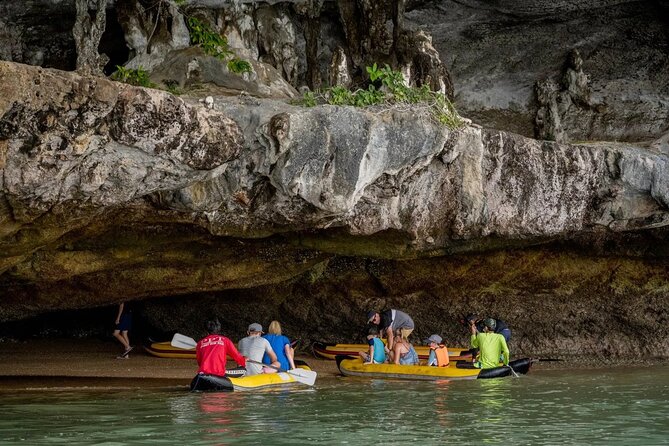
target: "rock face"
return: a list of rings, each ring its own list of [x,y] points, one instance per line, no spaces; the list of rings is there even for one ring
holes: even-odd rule
[[[669,156],[629,144],[611,143],[570,145],[537,141],[517,135],[473,126],[452,130],[433,122],[427,110],[373,109],[327,106],[304,108],[273,100],[215,97],[209,104],[100,79],[0,61],[0,321],[10,321],[53,310],[101,306],[128,299],[174,296],[175,301],[146,302],[146,313],[154,325],[166,330],[198,323],[217,313],[236,334],[252,319],[279,318],[302,337],[353,337],[366,307],[399,306],[415,314],[421,336],[437,329],[455,339],[463,337],[454,320],[469,309],[495,313],[517,327],[517,351],[569,354],[600,352],[603,345],[587,331],[592,324],[615,333],[605,338],[607,355],[637,355],[642,344],[658,355],[666,355],[668,274]],[[559,337],[551,336],[545,324],[558,326]]]
[[[668,127],[669,68],[667,37],[669,30],[666,19],[669,14],[666,3],[607,0],[594,0],[578,2],[509,1],[490,2],[471,0],[463,2],[446,1],[421,4],[408,14],[408,23],[429,30],[445,64],[453,76],[457,104],[461,112],[484,125],[512,131],[529,136],[545,137],[535,125],[537,109],[543,107],[541,100],[537,103],[534,88],[538,82],[552,81],[556,86],[555,92],[567,91],[570,84],[564,78],[569,65],[570,53],[576,49],[582,57],[582,73],[588,76],[592,107],[576,104],[561,117],[561,127],[567,140],[625,140],[630,141],[653,140]]]
[[[532,137],[570,141],[602,140],[653,141],[669,131],[669,32],[667,3],[650,0],[514,1],[376,1],[360,0],[345,2],[294,0],[265,2],[213,0],[161,1],[157,8],[142,0],[107,1],[107,24],[99,49],[112,59],[106,69],[109,74],[117,64],[150,69],[164,62],[167,55],[190,45],[184,16],[199,17],[227,37],[231,47],[240,57],[273,66],[293,87],[317,88],[330,77],[331,66],[346,67],[347,73],[339,73],[333,79],[352,77],[356,84],[361,82],[367,64],[387,62],[403,70],[414,83],[425,83],[454,95],[459,111],[479,124]],[[6,1],[0,4],[0,59],[63,69],[75,69],[76,55],[72,30],[76,18],[74,0],[37,0],[26,3]],[[572,66],[574,50],[580,54],[579,68]],[[586,87],[588,100],[578,97]]]
[[[0,327],[53,311],[104,307],[129,299],[138,301],[144,322],[156,329],[198,335],[204,319],[218,315],[230,336],[240,338],[249,322],[279,319],[290,336],[347,341],[359,337],[363,313],[370,308],[400,307],[414,316],[420,338],[439,331],[452,345],[468,342],[458,320],[471,310],[503,318],[514,328],[514,354],[584,355],[594,358],[668,356],[669,273],[669,7],[666,2],[614,0],[557,1],[529,0],[349,1],[105,0],[37,0],[0,3],[0,60],[0,83]],[[459,112],[476,122],[453,130],[435,122],[426,106],[358,108],[327,106],[304,108],[289,103],[299,90],[320,88],[327,82],[352,88],[367,87],[366,66],[392,64],[412,86],[426,85],[454,99]],[[193,18],[226,38],[231,52],[251,65],[251,72],[234,74],[226,62],[192,45],[187,20]],[[150,81],[181,96],[52,69],[74,70],[78,59],[95,72],[106,59],[105,75],[120,66],[148,69]]]

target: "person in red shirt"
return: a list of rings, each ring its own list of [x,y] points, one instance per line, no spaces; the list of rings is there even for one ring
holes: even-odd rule
[[[240,366],[246,366],[246,358],[241,355],[231,340],[224,336],[220,335],[221,327],[219,320],[207,321],[207,330],[209,335],[198,342],[196,348],[196,356],[199,368],[197,374],[205,374],[223,376],[226,374],[226,357],[229,356]]]

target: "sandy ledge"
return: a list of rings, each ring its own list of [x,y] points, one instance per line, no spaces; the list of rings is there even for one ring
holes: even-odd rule
[[[149,354],[141,347],[135,347],[127,360],[116,359],[122,348],[111,342],[96,340],[64,339],[36,339],[27,341],[9,342],[0,342],[0,389],[14,388],[33,389],[44,387],[135,387],[139,385],[149,387],[187,386],[197,371],[197,362],[193,359],[179,359],[159,358]],[[338,372],[335,362],[317,359],[306,355],[298,355],[298,359],[305,360],[321,377],[335,376]],[[229,364],[234,367],[234,361]]]

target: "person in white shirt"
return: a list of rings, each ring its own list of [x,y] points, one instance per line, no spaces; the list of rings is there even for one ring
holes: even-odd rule
[[[280,363],[269,342],[261,336],[263,332],[262,327],[259,323],[253,323],[249,325],[247,332],[248,336],[240,340],[238,344],[238,351],[249,360],[246,364],[247,376],[263,373],[275,373],[277,369],[267,367],[263,367],[262,360],[265,353],[269,356],[272,366],[280,368]]]

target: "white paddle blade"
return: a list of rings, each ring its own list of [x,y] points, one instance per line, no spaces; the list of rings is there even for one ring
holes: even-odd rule
[[[184,335],[177,333],[175,333],[171,342],[171,345],[174,347],[184,349],[191,349],[195,348],[197,344],[194,339]]]
[[[274,369],[280,372],[284,372],[290,375],[298,382],[302,383],[306,385],[313,386],[317,377],[317,373],[313,371],[299,368],[288,370],[284,370],[278,367],[272,365],[264,364],[264,363],[247,358],[247,363],[253,363],[257,364]]]
[[[318,374],[314,371],[297,368],[296,369],[288,370],[287,373],[293,376],[294,379],[299,382],[310,386],[314,385],[317,375]]]

